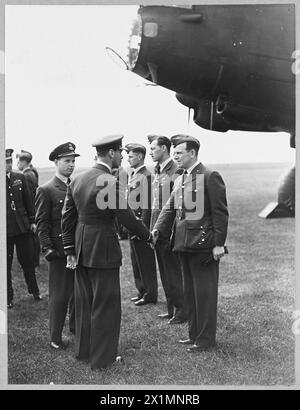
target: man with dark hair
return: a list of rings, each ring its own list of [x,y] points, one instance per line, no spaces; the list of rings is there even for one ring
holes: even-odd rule
[[[20,171],[24,174],[31,189],[33,197],[34,199],[36,192],[36,190],[38,186],[38,181],[39,177],[38,172],[31,162],[32,160],[32,154],[29,152],[24,150],[20,150],[22,151],[16,155],[17,160],[18,158],[17,166]]]
[[[37,191],[39,177],[38,172],[31,162],[32,160],[32,155],[29,151],[21,150],[21,152],[16,155],[17,160],[18,158],[17,166],[19,170],[23,173],[28,183],[32,196],[33,203],[35,201],[36,189]],[[35,253],[35,258],[34,256],[35,263],[35,267],[38,267],[40,263],[40,245],[37,233],[33,234]]]
[[[219,261],[225,254],[224,246],[227,234],[228,214],[225,185],[222,178],[218,172],[207,169],[202,163],[198,161],[199,141],[195,138],[184,135],[178,135],[173,138],[174,148],[174,158],[180,168],[184,170],[183,175],[176,181],[171,197],[163,209],[155,225],[152,233],[156,241],[158,237],[168,232],[174,223],[172,242],[173,251],[178,251],[183,273],[185,300],[187,304],[189,325],[189,339],[179,341],[185,345],[190,345],[188,352],[197,352],[214,346],[216,342],[217,302],[219,270]]]
[[[168,324],[179,324],[186,321],[186,313],[184,308],[183,285],[183,279],[178,255],[170,250],[170,242],[171,230],[164,235],[161,235],[155,246],[155,250],[159,267],[162,285],[166,296],[167,306],[167,313],[163,313],[159,315],[160,318],[169,319]],[[172,190],[174,181],[178,176],[178,166],[170,157],[171,140],[164,136],[149,135],[148,139],[150,143],[151,156],[156,165],[154,170],[155,176],[153,183],[153,197],[150,230],[153,229],[163,207],[169,198]]]
[[[127,144],[125,148],[128,154],[128,161],[132,169],[128,182],[127,193],[127,198],[137,218],[141,219],[148,228],[150,227],[151,209],[151,172],[144,166],[144,161],[146,153],[146,148],[140,144]],[[156,303],[158,290],[155,255],[153,249],[146,243],[138,238],[130,232],[129,237],[131,257],[135,283],[138,292],[137,296],[130,299],[138,306],[142,306],[151,303]]]
[[[33,296],[36,301],[40,301],[42,299],[40,295],[36,279],[34,261],[34,245],[32,233],[36,231],[35,218],[35,211],[34,204],[31,192],[27,182],[23,174],[19,172],[12,171],[12,157],[13,149],[6,149],[6,197],[7,211],[6,215],[7,219],[7,308],[13,308],[13,298],[14,294],[12,284],[11,270],[14,252],[14,248],[16,245],[17,257],[23,269],[28,291]]]
[[[71,333],[75,333],[74,285],[74,272],[66,267],[67,259],[64,253],[62,240],[61,225],[62,210],[68,185],[75,166],[75,158],[79,156],[75,151],[75,144],[68,142],[57,146],[49,155],[49,160],[54,162],[56,169],[55,176],[49,181],[38,188],[36,198],[36,214],[37,230],[45,257],[49,264],[49,315],[50,347],[57,350],[66,348],[67,344],[62,339],[62,333],[68,309],[69,307],[69,328]]]
[[[68,187],[63,213],[62,222],[63,241],[65,252],[67,256],[67,266],[76,270],[75,277],[75,306],[76,322],[75,349],[77,359],[90,361],[92,369],[103,368],[120,359],[117,355],[121,317],[120,284],[119,273],[122,262],[122,256],[115,225],[115,216],[129,230],[143,240],[151,241],[151,235],[147,227],[135,217],[125,198],[125,189],[112,174],[112,169],[117,168],[121,165],[122,157],[122,135],[112,135],[97,139],[93,144],[97,151],[97,162],[92,168],[76,176]]]

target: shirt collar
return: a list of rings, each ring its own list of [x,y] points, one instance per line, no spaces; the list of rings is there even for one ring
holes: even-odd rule
[[[67,185],[68,181],[68,177],[65,177],[61,175],[57,172],[56,173],[56,177],[61,180],[61,181]]]
[[[189,175],[194,169],[195,168],[200,164],[200,161],[197,161],[196,163],[192,165],[188,170],[187,168],[187,174]]]
[[[110,173],[112,173],[112,169],[109,165],[102,161],[98,159],[97,159],[96,163],[99,165],[101,165],[105,167],[109,170]]]
[[[24,168],[22,172],[24,173],[25,171],[29,169],[30,171],[31,169],[31,167],[29,166],[25,168]]]
[[[165,167],[172,161],[172,158],[168,157],[170,158],[168,158],[163,162],[161,164],[157,164],[160,166],[160,172],[162,172]]]
[[[137,174],[137,172],[145,166],[144,164],[139,167],[135,169],[133,169],[133,175],[132,173],[133,176]]]

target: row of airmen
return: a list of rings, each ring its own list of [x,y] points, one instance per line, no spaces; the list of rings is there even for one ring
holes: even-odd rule
[[[144,208],[120,210],[112,209],[107,212],[97,209],[96,202],[97,193],[102,189],[95,182],[101,173],[115,174],[118,179],[123,149],[127,151],[129,164],[132,170],[128,179],[128,193],[134,193],[142,177],[151,180],[151,174],[144,163],[147,148],[140,144],[128,144],[122,148],[122,136],[111,136],[99,138],[93,145],[97,152],[96,163],[92,169],[80,174],[71,181],[77,155],[74,143],[62,144],[52,151],[48,159],[56,165],[56,175],[48,182],[38,188],[35,198],[35,218],[26,206],[27,181],[20,178],[24,204],[29,221],[27,240],[37,230],[42,250],[49,263],[50,346],[55,349],[64,349],[66,345],[62,338],[62,332],[68,308],[70,313],[69,330],[75,334],[76,358],[90,361],[93,368],[102,368],[116,360],[120,328],[119,271],[121,260],[120,246],[116,242],[115,215],[119,223],[127,227],[129,232],[131,259],[137,295],[130,299],[137,307],[157,302],[157,285],[156,258],[167,303],[167,311],[160,314],[160,318],[167,318],[169,324],[179,324],[189,320],[189,339],[180,341],[184,344],[191,344],[189,352],[213,346],[215,342],[217,293],[218,261],[224,254],[228,215],[224,182],[218,173],[209,171],[198,161],[199,141],[193,137],[178,135],[170,139],[164,136],[149,135],[150,156],[156,164],[154,170],[153,193],[148,196],[150,202]],[[174,217],[176,222],[176,211],[171,218],[168,211],[161,212],[167,199],[162,194],[163,181],[167,177],[173,182],[180,173],[178,167],[192,174],[205,174],[205,214],[198,226],[202,228],[208,220],[217,237],[207,246],[195,250],[179,244],[184,239],[174,240]],[[38,290],[28,287],[29,292],[35,296],[36,300],[40,298]],[[25,235],[14,235],[18,256],[21,263],[16,237]],[[174,146],[174,161],[170,155],[172,142]],[[11,152],[7,151],[7,165],[11,160]],[[8,292],[8,304],[12,304],[11,293]],[[75,267],[75,309],[74,304],[74,273]],[[118,183],[114,188],[120,195]],[[17,206],[14,215],[18,221]],[[206,234],[203,230],[200,234],[201,238]],[[202,275],[198,270],[202,263]]]

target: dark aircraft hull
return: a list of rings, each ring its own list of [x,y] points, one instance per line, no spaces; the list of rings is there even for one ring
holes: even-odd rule
[[[295,130],[295,76],[292,71],[293,60],[292,55],[295,48],[295,14],[294,5],[285,4],[269,5],[201,5],[188,8],[157,6],[142,6],[139,11],[142,22],[141,43],[139,49],[130,48],[128,57],[131,70],[137,74],[161,86],[175,91],[177,98],[181,103],[194,110],[194,122],[203,128],[224,132],[228,130],[259,131],[286,131],[294,136]],[[138,28],[135,26],[133,34],[137,34]]]
[[[258,5],[200,5],[188,7],[140,6],[140,23],[133,26],[132,36],[140,36],[140,43],[138,47],[129,47],[128,62],[129,68],[135,73],[156,84],[174,91],[179,102],[194,110],[194,122],[202,128],[223,132],[231,130],[270,132],[281,131],[290,133],[290,146],[295,148],[295,75],[293,71],[295,43],[295,6],[291,4],[280,4]],[[293,178],[287,178],[279,190],[278,202],[268,207],[260,214],[264,217],[294,216],[295,202],[295,184]]]

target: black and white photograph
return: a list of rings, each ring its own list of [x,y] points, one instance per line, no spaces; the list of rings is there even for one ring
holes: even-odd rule
[[[300,332],[300,309],[297,305],[296,158],[296,78],[300,71],[300,54],[296,43],[297,5],[293,1],[185,2],[175,5],[170,2],[131,4],[71,1],[59,2],[34,1],[11,4],[2,1],[1,58],[1,142],[6,171],[6,190],[2,186],[1,307],[1,384],[9,389],[33,388],[63,389],[69,386],[108,389],[174,389],[174,396],[161,397],[160,404],[191,404],[186,397],[176,396],[176,389],[297,389],[297,343]],[[107,397],[102,404],[119,404],[116,399]]]

